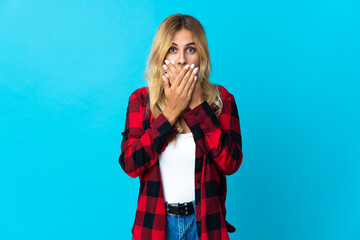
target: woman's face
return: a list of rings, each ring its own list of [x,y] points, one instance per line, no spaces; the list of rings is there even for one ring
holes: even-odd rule
[[[182,29],[177,32],[176,33],[173,40],[172,45],[169,49],[167,54],[165,57],[166,60],[173,60],[177,66],[181,67],[181,68],[188,64],[189,65],[194,64],[196,68],[198,66],[200,62],[199,58],[199,54],[195,45],[192,32],[186,29]]]

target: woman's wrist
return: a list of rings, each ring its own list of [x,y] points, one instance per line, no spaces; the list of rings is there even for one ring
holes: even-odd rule
[[[199,99],[199,100],[192,102],[189,104],[189,108],[192,109],[196,108],[198,105],[202,104],[204,100],[203,99]]]
[[[176,123],[178,116],[179,118],[180,112],[179,114],[176,110],[172,110],[172,111],[168,108],[166,107],[163,112],[163,114],[167,119],[172,126]]]

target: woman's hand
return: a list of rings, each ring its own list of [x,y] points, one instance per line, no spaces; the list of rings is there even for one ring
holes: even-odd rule
[[[201,86],[200,81],[196,81],[194,91],[193,90],[191,101],[190,100],[189,108],[192,109],[196,107],[202,103],[203,103],[203,95]]]
[[[165,71],[165,76],[169,79],[170,83],[170,87],[173,84],[178,74],[181,72],[182,68],[179,66],[175,65],[175,62],[173,60],[169,61],[170,60],[165,60],[165,64],[167,65],[163,65],[163,67]],[[190,68],[193,69],[194,67],[192,64]]]
[[[170,87],[170,82],[169,77],[163,76],[165,94],[167,105],[164,111],[164,114],[172,125],[175,123],[178,117],[189,105],[197,80],[196,81],[197,76],[196,76],[198,68],[193,69],[186,65],[177,75],[172,72],[170,73],[168,66],[165,70],[167,70],[169,74],[168,75],[173,77],[173,82]]]
[[[192,109],[199,105],[204,101],[203,98],[201,85],[199,81],[196,82],[195,88],[192,95],[191,100],[189,104],[189,108]],[[175,63],[172,59],[171,61],[165,60],[166,65],[163,65],[167,67],[168,68],[165,69],[167,78],[170,80],[170,84],[172,84],[174,81],[177,75],[180,73],[181,69],[181,68],[173,63]],[[192,64],[190,68],[194,68],[194,64]]]

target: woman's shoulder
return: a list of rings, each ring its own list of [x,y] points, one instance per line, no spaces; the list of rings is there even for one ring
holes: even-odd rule
[[[138,88],[131,93],[131,97],[132,96],[147,95],[148,89],[148,87],[144,86],[146,87],[142,87]]]
[[[148,94],[148,87],[141,87],[137,89],[132,92],[130,96],[130,99],[139,99],[137,100],[141,101],[145,100],[146,101]]]
[[[220,93],[223,99],[226,99],[231,98],[232,94],[223,86],[219,84],[213,84],[218,87]]]

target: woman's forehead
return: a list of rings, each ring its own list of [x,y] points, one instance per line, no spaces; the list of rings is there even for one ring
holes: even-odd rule
[[[194,43],[194,40],[192,32],[188,30],[184,29],[181,30],[175,33],[173,40],[174,41],[172,41],[174,45],[189,45],[189,43]]]

